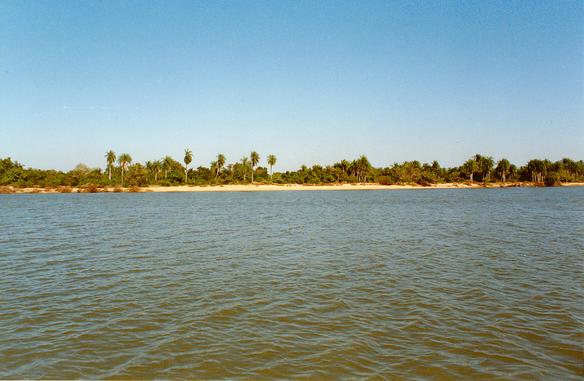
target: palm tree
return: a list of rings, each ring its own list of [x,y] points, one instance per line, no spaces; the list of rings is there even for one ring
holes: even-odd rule
[[[165,175],[165,179],[167,179],[167,175],[169,170],[172,168],[173,160],[170,156],[165,156],[163,159],[162,165],[164,168]]]
[[[120,166],[121,170],[122,184],[122,188],[124,185],[124,172],[132,161],[132,159],[130,155],[126,153],[122,153],[118,158],[118,162]]]
[[[462,169],[464,173],[469,175],[469,179],[472,183],[473,182],[473,178],[474,172],[478,171],[478,166],[477,162],[473,159],[472,158],[468,160],[463,164]]]
[[[155,182],[157,182],[158,175],[161,171],[161,164],[159,160],[154,160],[156,161],[147,161],[146,163],[146,167],[150,173],[154,174],[155,178]]]
[[[340,161],[342,162],[336,163],[335,162],[334,167],[338,168],[341,172],[343,174],[342,179],[344,181],[346,181],[349,174],[350,165],[352,164],[346,160],[344,159]]]
[[[116,155],[114,151],[112,150],[111,150],[106,153],[105,157],[107,161],[109,174],[108,178],[111,183],[112,175],[112,170],[113,166],[116,161]]]
[[[252,151],[250,155],[251,173],[251,181],[253,185],[253,181],[254,183],[253,177],[255,166],[259,163],[260,159],[260,158],[259,154],[255,151]]]
[[[243,180],[245,183],[246,177],[246,172],[248,165],[248,158],[244,156],[241,160],[243,172]]]
[[[480,173],[482,178],[482,181],[485,182],[489,179],[490,175],[490,173],[494,164],[494,161],[492,157],[488,156],[483,156],[479,154],[474,155],[474,159],[477,164],[477,169]]]
[[[528,162],[527,166],[527,170],[531,173],[532,178],[532,182],[536,182],[539,183],[543,182],[544,175],[546,174],[546,162],[538,159],[533,159]]]
[[[271,154],[269,155],[268,156],[267,161],[270,166],[270,181],[272,181],[273,171],[273,167],[276,163],[277,159],[275,155]]]
[[[571,178],[572,177],[577,177],[578,170],[578,166],[576,162],[568,158],[563,158],[561,162],[563,166],[567,171]]]
[[[503,158],[497,164],[497,166],[495,170],[496,172],[502,180],[504,182],[506,182],[506,179],[507,175],[510,171],[511,164],[510,163],[507,159]]]
[[[149,174],[155,173],[155,166],[154,161],[147,161],[146,164],[146,168]]]
[[[159,175],[162,169],[162,164],[160,160],[157,160],[153,162],[153,167],[155,175],[155,182],[157,182],[158,175]]]
[[[217,173],[217,161],[212,161],[210,164],[209,171],[210,169],[210,173]]]
[[[216,179],[217,179],[219,175],[221,170],[225,164],[226,160],[225,156],[222,154],[218,154],[216,163]]]
[[[361,155],[359,159],[356,162],[356,169],[358,173],[358,181],[362,182],[366,182],[367,180],[367,175],[369,172],[371,168],[371,164],[370,163],[365,155]]]
[[[187,183],[188,177],[188,166],[192,161],[192,153],[190,149],[185,149],[184,164],[185,162],[185,183]]]

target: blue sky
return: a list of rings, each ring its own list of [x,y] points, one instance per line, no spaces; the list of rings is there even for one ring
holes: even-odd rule
[[[584,6],[581,1],[437,1],[417,2],[395,1],[183,1],[0,1],[0,157],[11,156],[28,166],[68,170],[80,162],[103,168],[105,151],[127,152],[141,162],[169,154],[181,161],[185,147],[193,150],[195,166],[206,165],[220,152],[232,163],[256,149],[264,160],[270,152],[278,156],[277,170],[295,169],[302,164],[328,164],[365,153],[376,167],[406,160],[437,161],[446,166],[457,165],[475,153],[508,158],[519,165],[534,157],[584,159]]]

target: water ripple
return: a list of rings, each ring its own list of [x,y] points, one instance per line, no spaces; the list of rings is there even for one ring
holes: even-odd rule
[[[280,192],[272,194],[138,194],[0,195],[0,379],[44,378],[139,379],[454,379],[581,379],[584,375],[584,284],[582,276],[584,245],[584,188],[368,192]]]

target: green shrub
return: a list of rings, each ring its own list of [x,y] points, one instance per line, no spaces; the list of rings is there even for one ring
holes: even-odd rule
[[[96,193],[98,192],[98,188],[96,184],[86,184],[80,188],[81,191],[85,193]]]
[[[552,173],[545,177],[544,182],[545,186],[551,187],[554,186],[560,186],[561,184],[560,179],[560,175],[557,173]]]
[[[391,177],[385,176],[379,176],[377,180],[378,183],[382,185],[392,185],[393,183],[390,178]]]

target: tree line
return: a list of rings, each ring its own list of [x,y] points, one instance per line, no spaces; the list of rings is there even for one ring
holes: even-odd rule
[[[90,185],[100,187],[115,186],[120,187],[140,187],[149,186],[246,184],[253,183],[297,184],[376,183],[387,185],[411,184],[428,185],[455,182],[528,182],[544,185],[556,185],[562,182],[584,182],[584,162],[567,158],[554,162],[548,160],[533,159],[523,166],[518,167],[505,158],[495,161],[492,157],[476,154],[457,167],[444,168],[436,161],[422,164],[418,161],[407,161],[400,164],[396,163],[386,167],[373,168],[365,154],[354,160],[342,160],[331,165],[301,166],[297,171],[272,172],[277,163],[277,157],[272,154],[266,157],[266,166],[262,166],[260,155],[254,151],[235,162],[228,163],[224,154],[220,154],[207,166],[189,167],[193,160],[193,152],[186,148],[181,163],[170,156],[142,163],[134,163],[130,153],[117,154],[111,150],[104,154],[104,168],[91,168],[81,163],[68,172],[28,168],[8,157],[0,160],[0,186],[49,188],[63,186],[76,187]]]

